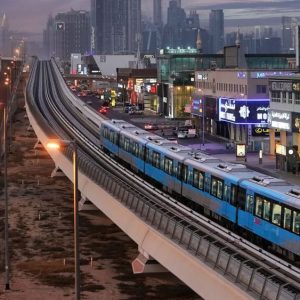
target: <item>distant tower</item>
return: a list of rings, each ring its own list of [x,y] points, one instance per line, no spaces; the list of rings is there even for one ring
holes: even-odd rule
[[[202,53],[202,42],[200,33],[200,29],[198,29],[197,37],[196,46],[198,53]]]
[[[213,10],[210,12],[209,19],[209,29],[211,37],[211,47],[212,53],[216,53],[223,49],[224,45],[224,15],[223,10]]]
[[[236,46],[240,46],[240,29],[238,26],[236,37],[236,41],[235,42]]]
[[[5,13],[4,13],[1,21],[0,32],[0,53],[5,56],[9,56],[11,55],[10,50],[10,45],[9,30],[9,26],[7,18]]]
[[[155,26],[160,27],[162,26],[162,9],[161,0],[153,0],[153,22]]]

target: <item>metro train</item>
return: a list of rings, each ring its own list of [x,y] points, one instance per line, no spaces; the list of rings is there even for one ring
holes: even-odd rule
[[[99,114],[87,108],[80,99],[73,95],[61,79],[59,84],[70,100],[81,112],[99,128],[99,138],[101,147],[108,153],[129,166],[135,171],[153,181],[163,189],[177,197],[194,209],[216,220],[225,226],[243,235],[251,241],[277,252],[293,261],[300,261],[300,186],[296,186],[282,180],[252,170],[241,164],[231,164],[187,147],[175,144],[157,135],[150,133],[122,120],[111,120],[99,119]],[[61,76],[57,67],[52,59],[52,65],[57,76]]]
[[[164,190],[180,198],[197,210],[215,219],[224,225],[243,234],[252,241],[269,248],[295,261],[299,261],[300,257],[300,186],[296,186],[282,180],[252,170],[241,164],[232,164],[182,145],[175,144],[157,135],[150,133],[122,120],[106,120],[101,122],[100,129],[100,142],[103,149],[108,153],[130,166],[133,170],[154,181]]]

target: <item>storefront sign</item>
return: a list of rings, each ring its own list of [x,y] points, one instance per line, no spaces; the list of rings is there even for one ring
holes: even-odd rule
[[[259,127],[253,126],[252,129],[252,136],[269,136],[270,132],[270,129],[267,127]],[[280,130],[279,129],[275,129],[275,135],[277,136],[280,132]]]
[[[272,81],[270,87],[272,91],[292,91],[292,82],[286,82]]]
[[[291,112],[280,111],[274,110],[270,110],[269,115],[269,119],[270,127],[280,129],[280,130],[291,131]]]
[[[290,72],[280,71],[262,71],[260,72],[251,72],[251,78],[258,79],[263,78],[267,78],[273,76],[290,76],[294,74]]]
[[[222,121],[238,124],[268,124],[269,99],[263,99],[259,100],[255,99],[239,99],[219,98],[219,120]]]

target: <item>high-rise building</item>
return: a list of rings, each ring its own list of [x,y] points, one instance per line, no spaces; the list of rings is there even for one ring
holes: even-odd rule
[[[64,61],[70,61],[71,53],[79,53],[84,54],[90,51],[90,17],[89,12],[81,10],[79,11],[71,10],[70,12],[64,13],[59,13],[55,16],[54,20],[55,24],[55,31],[54,35],[55,39],[55,56]]]
[[[43,33],[43,50],[44,54],[48,59],[53,56],[55,55],[55,23],[54,18],[50,15],[47,22],[46,28]]]
[[[2,56],[8,56],[12,55],[11,50],[11,45],[9,33],[9,26],[6,14],[4,12],[2,19],[1,21],[0,19],[0,54],[2,54]]]
[[[110,54],[131,53],[135,53],[141,40],[141,0],[91,0],[91,39],[92,51],[98,54]]]
[[[224,15],[223,10],[213,10],[210,12],[209,19],[209,30],[211,37],[211,49],[212,53],[216,53],[222,50],[223,50],[224,44]]]
[[[283,53],[289,53],[294,51],[294,42],[293,44],[294,37],[293,39],[294,32],[293,25],[293,21],[291,17],[283,16],[281,22],[282,20],[282,49]]]
[[[153,0],[153,21],[154,25],[160,28],[162,25],[162,9],[161,0]]]

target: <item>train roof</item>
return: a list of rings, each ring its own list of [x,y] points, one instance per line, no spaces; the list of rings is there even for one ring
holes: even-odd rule
[[[175,144],[167,140],[164,140],[168,142],[157,144],[159,143],[154,144],[153,142],[147,144],[147,147],[151,148],[153,150],[163,154],[169,157],[170,158],[175,159],[179,161],[183,161],[185,157],[190,155],[193,153],[193,149],[189,147],[178,144]]]
[[[128,127],[130,128],[125,128],[122,132],[123,135],[128,137],[132,140],[134,140],[144,145],[148,143],[150,141],[158,141],[162,140],[164,141],[166,140],[154,134],[150,133],[149,132],[138,127]]]
[[[107,120],[102,123],[108,127],[115,129],[117,131],[119,131],[125,129],[133,128],[137,128],[136,126],[123,120],[117,120],[113,119],[111,120]]]

